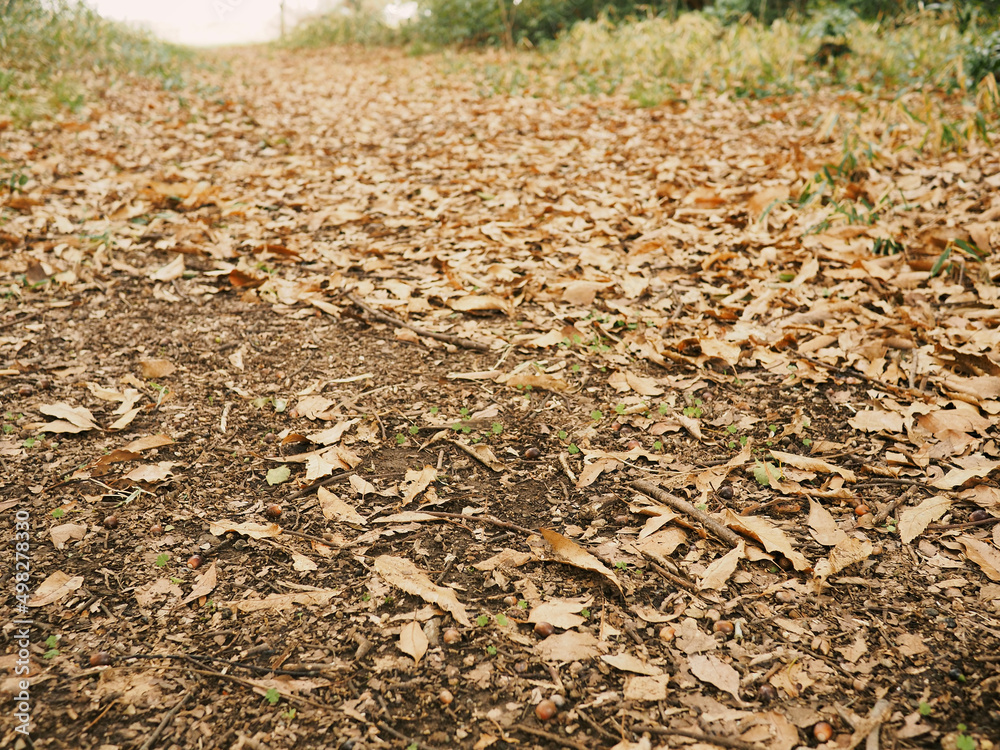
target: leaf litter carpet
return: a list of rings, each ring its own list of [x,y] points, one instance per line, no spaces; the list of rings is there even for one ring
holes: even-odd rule
[[[876,221],[848,223],[831,198],[794,202],[844,157],[828,116],[852,104],[832,97],[759,102],[709,97],[638,110],[623,99],[483,98],[471,74],[443,75],[434,60],[344,50],[294,55],[258,50],[231,55],[229,76],[208,73],[186,92],[115,83],[78,119],[1,132],[4,163],[31,178],[2,204],[0,375],[5,620],[2,746],[29,747],[9,708],[18,689],[14,617],[30,617],[31,740],[36,748],[595,748],[992,747],[1000,735],[1000,577],[997,415],[1000,410],[1000,311],[997,306],[1000,164],[996,150],[973,144],[965,154],[923,155],[907,145],[920,134],[863,124],[884,147],[880,159],[843,174],[838,194],[880,206]],[[933,267],[957,240],[988,255],[983,261]],[[29,545],[15,549],[16,520],[27,517]],[[21,554],[31,561],[28,585],[13,572]]]

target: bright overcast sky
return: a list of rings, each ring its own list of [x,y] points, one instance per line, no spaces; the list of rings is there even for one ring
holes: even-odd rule
[[[280,0],[85,0],[105,18],[130,22],[147,28],[160,37],[169,41],[189,45],[219,45],[266,41],[278,38],[280,27]],[[299,17],[336,5],[330,0],[285,0],[286,23],[289,29]]]

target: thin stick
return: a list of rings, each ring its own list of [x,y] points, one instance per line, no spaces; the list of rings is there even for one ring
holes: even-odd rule
[[[647,557],[653,570],[665,579],[683,588],[692,592],[697,592],[697,587],[691,582],[664,569],[664,568]]]
[[[679,736],[697,740],[737,750],[757,750],[761,746],[735,738],[724,736],[707,734],[690,730],[670,729],[663,727],[644,725],[638,725],[631,728],[633,732],[638,733],[647,732],[651,734],[665,736]]]
[[[379,311],[365,304],[349,292],[346,296],[351,303],[363,310],[375,319],[388,324],[408,329],[420,335],[465,348],[486,352],[490,351],[490,347],[486,344],[468,339],[429,330],[406,322],[389,314]]]
[[[180,709],[188,700],[193,693],[190,689],[167,713],[159,725],[150,735],[145,742],[141,745],[140,750],[150,750],[167,726]]]
[[[447,442],[455,446],[480,463],[491,471],[498,472],[499,470],[486,463],[483,458],[476,453],[471,446],[466,445],[456,440],[452,440],[448,439]]]
[[[517,724],[511,727],[513,730],[536,736],[565,747],[575,750],[594,750],[594,745],[585,745],[552,733],[521,724]]]
[[[572,483],[576,485],[577,479],[574,473],[569,466],[567,454],[564,452],[559,454],[559,462],[565,473]]]
[[[695,518],[708,530],[721,540],[735,547],[742,541],[742,537],[712,518],[706,513],[696,508],[687,501],[663,490],[651,482],[644,480],[635,480],[628,486],[680,512]]]

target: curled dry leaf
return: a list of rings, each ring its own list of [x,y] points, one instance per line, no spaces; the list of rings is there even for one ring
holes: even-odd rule
[[[425,573],[407,559],[388,555],[382,555],[375,559],[374,566],[376,573],[388,583],[406,592],[420,597],[430,603],[435,604],[451,614],[458,623],[467,626],[472,625],[464,605],[460,602],[452,589],[435,585]]]
[[[539,604],[532,608],[527,620],[532,623],[547,622],[558,628],[567,630],[577,627],[586,622],[586,618],[579,614],[584,608],[589,607],[593,602],[592,596],[582,599],[554,599]]]
[[[52,433],[67,433],[74,434],[98,428],[91,412],[83,407],[73,407],[63,402],[39,406],[39,411],[49,416],[56,417],[56,421],[48,423],[42,427],[42,431]]]
[[[567,538],[549,529],[542,529],[540,533],[549,544],[555,554],[556,559],[582,569],[598,573],[614,584],[620,593],[624,593],[621,584],[612,570],[608,568],[598,559],[581,547]]]
[[[785,533],[762,518],[751,516],[739,516],[726,508],[721,515],[722,520],[729,528],[748,535],[758,540],[768,552],[778,552],[791,561],[796,571],[808,571],[812,569],[812,564],[800,553],[793,549],[791,541]]]
[[[145,465],[137,467],[123,477],[135,482],[144,482],[150,484],[154,484],[166,480],[172,473],[172,467],[177,463],[170,461],[163,461],[156,464]]]
[[[963,535],[957,539],[963,545],[967,557],[978,565],[987,577],[994,581],[1000,581],[1000,551],[994,545],[967,535]]]
[[[689,657],[688,662],[692,674],[702,682],[706,682],[725,692],[731,694],[738,703],[742,703],[739,694],[740,680],[739,673],[731,666],[715,656],[706,654],[697,654]]]
[[[433,466],[427,465],[419,470],[411,469],[407,471],[400,489],[402,493],[402,502],[405,504],[411,502],[422,492],[437,478],[436,470]]]
[[[68,541],[81,540],[85,537],[87,529],[86,525],[67,523],[54,526],[50,529],[50,535],[53,543],[57,549],[63,549]]]
[[[854,472],[840,467],[818,458],[813,458],[771,449],[770,454],[778,461],[789,466],[807,471],[813,471],[819,473],[836,474],[851,482],[858,481]]]
[[[719,590],[723,588],[730,577],[735,571],[741,559],[745,558],[745,543],[741,541],[738,546],[722,557],[712,562],[706,569],[704,574],[698,584],[699,590]]]

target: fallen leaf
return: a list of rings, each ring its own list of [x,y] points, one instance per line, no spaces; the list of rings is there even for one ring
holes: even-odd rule
[[[27,603],[28,607],[41,607],[55,602],[68,596],[81,587],[84,582],[83,576],[71,576],[62,571],[56,571],[48,576],[33,593]]]
[[[173,363],[165,359],[143,359],[139,360],[142,377],[148,379],[155,379],[167,377],[175,372],[177,368]]]
[[[172,473],[172,467],[177,463],[172,461],[165,461],[155,464],[150,464],[137,467],[124,476],[124,478],[134,482],[144,482],[150,484],[154,484],[166,480]]]
[[[812,569],[812,564],[800,553],[794,550],[790,539],[785,533],[762,518],[753,516],[739,516],[727,508],[719,516],[725,525],[734,530],[748,535],[759,541],[768,552],[778,552],[791,561],[796,571],[808,571]]]
[[[812,536],[818,543],[824,546],[833,546],[846,539],[847,535],[837,524],[831,513],[821,504],[810,497],[809,501],[810,509],[807,521]]]
[[[99,428],[90,411],[83,407],[74,407],[62,402],[54,404],[38,406],[40,413],[57,418],[57,421],[48,423],[41,427],[43,431],[53,433],[77,433]]]
[[[713,655],[697,654],[688,658],[689,666],[691,673],[702,682],[706,682],[725,692],[731,694],[738,703],[742,703],[739,693],[740,681],[739,673],[731,666]]]
[[[579,614],[584,609],[590,606],[594,600],[591,596],[583,599],[555,599],[540,603],[532,608],[528,616],[528,621],[532,623],[547,622],[555,627],[566,630],[578,627],[585,622],[586,618]]]
[[[215,536],[222,536],[227,533],[234,532],[256,539],[269,538],[273,538],[281,535],[281,527],[277,524],[237,523],[229,520],[209,521],[209,532]]]
[[[424,572],[407,559],[388,555],[380,555],[374,562],[375,572],[388,583],[406,592],[419,597],[430,603],[435,604],[451,614],[460,625],[471,626],[465,607],[458,599],[453,589],[434,585]]]
[[[649,664],[634,655],[622,652],[618,654],[610,655],[601,655],[601,660],[618,670],[642,675],[653,676],[662,674],[662,669],[654,665]]]
[[[326,606],[333,598],[343,595],[340,590],[316,590],[314,591],[300,591],[287,594],[272,594],[262,599],[231,600],[217,603],[220,607],[224,606],[237,611],[246,613],[269,610],[276,611],[282,611],[305,606]]]
[[[401,629],[398,643],[400,650],[413,658],[417,664],[425,654],[429,644],[427,637],[419,623],[414,620],[404,625]]]
[[[356,509],[329,490],[324,487],[319,487],[317,491],[317,497],[323,514],[325,518],[359,526],[367,525],[367,519],[358,513]]]
[[[598,573],[614,584],[620,593],[624,593],[621,585],[613,571],[608,568],[598,559],[578,545],[567,538],[549,529],[543,529],[539,532],[549,544],[558,560],[582,569]]]
[[[1000,551],[992,544],[979,540],[967,535],[959,536],[957,541],[963,545],[967,557],[979,566],[987,577],[994,581],[1000,581]]]
[[[217,584],[217,570],[216,563],[213,561],[209,567],[198,579],[190,594],[179,602],[178,606],[183,606],[204,596],[208,596],[214,589]]]
[[[535,654],[540,660],[561,663],[569,663],[575,661],[584,661],[596,657],[600,654],[599,641],[592,633],[582,633],[576,630],[570,630],[563,633],[551,635],[533,646]]]
[[[290,477],[291,470],[289,466],[285,464],[267,470],[265,479],[268,485],[273,486],[287,481]]]
[[[936,495],[926,498],[917,506],[913,508],[908,508],[900,514],[899,529],[901,540],[904,544],[908,544],[925,530],[927,526],[941,518],[950,508],[953,502],[951,498],[943,495]]]
[[[81,540],[85,537],[87,529],[86,525],[67,523],[54,526],[50,529],[51,540],[57,549],[64,549],[67,542],[75,540]]]
[[[411,469],[407,471],[400,489],[402,493],[402,503],[406,504],[413,501],[420,493],[424,491],[431,482],[435,480],[437,475],[436,470],[433,466],[427,465],[420,470]]]
[[[745,557],[745,543],[740,541],[738,545],[727,554],[709,564],[698,584],[698,590],[720,590],[725,587],[727,581],[737,568],[739,561]]]
[[[639,676],[626,679],[624,687],[624,696],[625,700],[635,701],[654,702],[662,701],[668,698],[670,675],[657,675],[655,676]]]
[[[777,461],[802,470],[830,474],[837,474],[847,481],[853,482],[857,481],[856,476],[852,471],[834,465],[821,459],[783,452],[771,449],[770,453]]]

